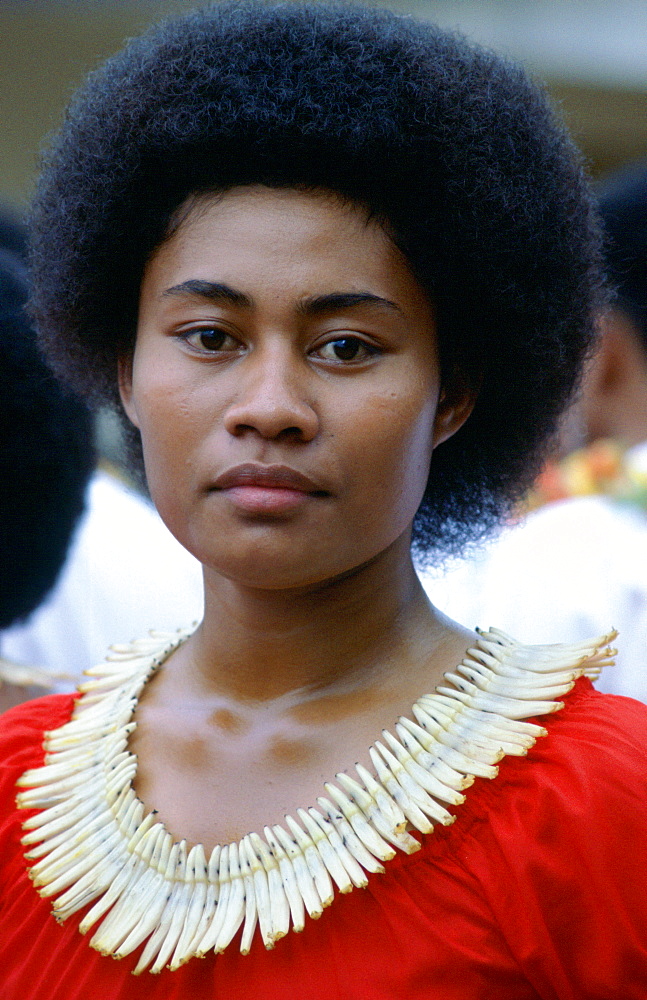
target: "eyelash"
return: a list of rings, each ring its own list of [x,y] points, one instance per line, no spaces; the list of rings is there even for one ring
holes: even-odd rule
[[[368,343],[360,337],[352,335],[345,335],[347,336],[336,337],[326,342],[318,349],[321,357],[321,352],[328,347],[333,348],[334,345],[339,345],[348,342],[356,346],[361,350],[362,354],[361,358],[354,357],[350,358],[337,357],[335,358],[324,358],[327,360],[342,364],[345,362],[350,363],[359,363],[365,361],[379,353],[379,349],[374,345]]]
[[[340,365],[356,363],[361,363],[381,352],[377,346],[369,343],[359,336],[348,334],[332,338],[319,346],[314,353],[319,355],[325,361],[329,361]],[[234,353],[242,346],[232,335],[216,327],[204,327],[189,331],[180,335],[182,340],[190,347],[204,356]],[[354,350],[361,353],[360,358],[354,357],[327,357],[322,355],[323,349],[346,343],[346,350]],[[199,342],[204,336],[214,336],[218,343],[207,346]],[[227,340],[231,341],[234,347],[223,347]]]
[[[223,351],[222,343],[228,339],[234,344],[238,346],[238,343],[232,335],[216,327],[204,327],[202,328],[194,329],[182,334],[180,338],[192,348],[203,354],[214,354]],[[221,340],[218,346],[212,344],[210,347],[200,343],[194,343],[193,341],[209,335],[214,335]],[[226,348],[223,350],[232,350]]]

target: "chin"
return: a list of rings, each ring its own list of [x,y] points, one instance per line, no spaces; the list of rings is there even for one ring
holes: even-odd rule
[[[367,561],[358,562],[356,551],[348,558],[330,559],[330,552],[316,553],[305,551],[303,546],[293,547],[287,552],[276,547],[265,550],[258,544],[251,544],[246,552],[239,547],[235,555],[218,553],[195,553],[207,570],[228,580],[235,585],[252,589],[270,591],[308,589],[322,587],[352,574]]]
[[[343,571],[339,573],[331,572],[323,568],[319,571],[311,565],[306,570],[303,565],[295,566],[282,566],[275,560],[268,565],[257,559],[253,565],[240,565],[223,567],[222,565],[212,566],[213,571],[237,586],[255,590],[270,591],[316,589],[347,574]]]

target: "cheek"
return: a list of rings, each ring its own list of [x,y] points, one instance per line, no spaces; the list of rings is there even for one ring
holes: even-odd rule
[[[135,368],[133,380],[133,394],[136,404],[147,481],[152,499],[165,521],[170,511],[180,504],[185,483],[190,484],[191,457],[195,447],[196,432],[201,422],[192,402],[192,394],[188,387],[180,385],[165,376],[164,372],[157,372],[142,365],[140,378]]]
[[[178,370],[178,366],[165,362],[164,352],[162,348],[156,352],[143,350],[135,353],[133,369],[133,393],[145,454],[161,448],[172,450],[181,440],[189,436],[200,423],[199,398],[195,384]]]
[[[412,393],[408,398],[394,392],[389,396],[377,397],[357,416],[355,458],[357,466],[364,469],[367,505],[372,500],[388,514],[392,512],[399,521],[408,522],[418,508],[427,483],[432,451],[434,420],[436,410],[435,393]]]
[[[189,409],[185,399],[177,393],[168,393],[162,390],[145,395],[139,408],[140,420],[139,424],[145,458],[150,457],[151,463],[154,456],[170,458],[174,451],[180,450],[191,429],[191,423],[188,418]]]

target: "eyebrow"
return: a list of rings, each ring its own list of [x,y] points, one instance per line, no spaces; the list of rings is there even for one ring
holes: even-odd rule
[[[310,297],[300,302],[297,308],[300,314],[309,316],[326,314],[364,305],[374,306],[402,313],[400,307],[394,302],[381,296],[368,292],[339,292]],[[218,303],[225,303],[250,310],[255,304],[254,299],[224,283],[194,279],[190,279],[166,289],[161,293],[165,296],[190,296]]]
[[[394,310],[399,313],[403,312],[397,304],[383,297],[367,292],[357,293],[333,293],[309,298],[302,301],[299,305],[299,312],[306,315],[317,315],[344,310],[355,306],[368,305]]]
[[[189,279],[177,285],[172,286],[164,290],[163,296],[187,296],[204,299],[217,303],[221,302],[245,308],[252,308],[254,304],[253,299],[241,292],[223,283],[194,279]]]

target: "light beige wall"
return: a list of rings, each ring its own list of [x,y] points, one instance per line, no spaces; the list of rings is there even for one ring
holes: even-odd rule
[[[28,198],[37,169],[39,150],[47,134],[58,126],[70,97],[87,72],[106,57],[120,48],[126,38],[139,33],[152,21],[159,19],[167,9],[193,6],[189,3],[150,3],[140,1],[139,5],[81,4],[49,6],[45,4],[38,9],[32,4],[9,11],[0,7],[0,198],[20,205]]]
[[[575,85],[554,80],[549,82],[549,88],[553,97],[558,100],[566,122],[575,140],[587,157],[594,176],[606,175],[626,162],[641,159],[647,161],[647,92],[642,90],[588,85]]]

